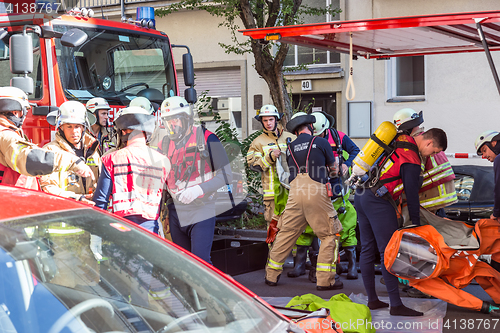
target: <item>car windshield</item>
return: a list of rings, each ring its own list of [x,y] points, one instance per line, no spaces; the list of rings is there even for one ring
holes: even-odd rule
[[[148,94],[142,96],[161,102],[165,97],[174,96],[177,92],[173,62],[167,37],[150,34],[135,34],[128,31],[107,29],[100,27],[93,28],[83,27],[77,28],[86,33],[88,38],[81,46],[73,47],[61,46],[61,39],[55,39],[57,59],[63,88],[67,98],[79,100],[84,102],[95,96],[104,97],[110,104],[119,105],[126,105],[139,93],[147,89]],[[54,30],[64,33],[77,27],[59,24],[54,26]]]
[[[235,286],[166,242],[120,220],[91,209],[83,209],[28,217],[0,222],[0,264],[3,268],[0,272],[0,320],[3,328],[13,332],[81,332],[142,332],[271,332],[287,323],[255,299],[250,297]]]

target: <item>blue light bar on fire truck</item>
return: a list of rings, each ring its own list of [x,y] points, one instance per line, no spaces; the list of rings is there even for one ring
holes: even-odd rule
[[[138,7],[137,9],[136,16],[136,20],[131,19],[133,18],[128,18],[122,17],[121,21],[124,22],[131,24],[135,24],[138,26],[151,29],[155,29],[155,25],[154,8],[152,7]]]

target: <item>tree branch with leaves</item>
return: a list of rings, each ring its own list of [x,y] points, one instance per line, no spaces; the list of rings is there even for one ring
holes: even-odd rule
[[[256,71],[267,83],[274,105],[285,114],[285,121],[291,118],[292,112],[292,105],[283,73],[283,68],[289,48],[288,44],[281,43],[273,44],[267,42],[250,39],[244,40],[237,30],[243,28],[247,29],[302,24],[305,17],[339,13],[340,9],[329,7],[314,7],[303,4],[303,0],[217,0],[213,1],[193,0],[181,0],[166,7],[155,10],[155,14],[160,17],[179,11],[192,10],[202,10],[222,19],[218,26],[227,28],[231,34],[231,41],[227,43],[223,42],[217,43],[228,53],[242,54],[253,53]]]

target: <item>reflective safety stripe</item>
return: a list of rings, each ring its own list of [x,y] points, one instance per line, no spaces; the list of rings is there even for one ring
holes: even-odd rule
[[[316,271],[321,271],[330,272],[336,269],[336,265],[332,263],[333,264],[323,263],[317,263],[316,269],[318,270]]]
[[[149,291],[150,299],[155,300],[162,300],[166,298],[171,295],[171,291],[170,287],[165,287],[164,289],[160,290],[155,290],[149,289]]]
[[[268,261],[267,265],[271,268],[277,270],[283,270],[283,267],[284,263],[280,263],[276,262],[269,258]]]
[[[274,175],[275,171],[274,167],[270,167],[267,172],[268,180],[268,187],[263,189],[264,198],[270,198],[268,197],[274,198]]]
[[[297,252],[297,247],[295,244],[292,249],[292,253],[293,257],[295,257]]]
[[[97,164],[93,158],[92,157],[88,159],[86,164],[89,166],[97,166]]]
[[[14,170],[20,173],[21,172],[17,165],[17,158],[23,149],[28,147],[28,145],[27,145],[19,143],[15,145],[13,151],[11,158],[11,160],[13,167]]]
[[[425,208],[429,208],[440,205],[448,203],[457,201],[458,199],[456,192],[457,191],[454,191],[450,193],[446,193],[446,189],[445,184],[442,184],[438,186],[439,192],[439,196],[437,197],[431,198],[427,200],[423,200],[419,203]]]
[[[432,175],[427,172],[424,174],[424,181],[422,187],[424,187],[428,185],[433,182],[437,182],[437,181],[446,177],[448,177],[454,174],[453,169],[452,171],[451,165],[448,169],[434,177],[430,177]],[[437,171],[431,173],[434,174],[438,171],[444,171],[439,167],[428,171],[432,171],[436,170]]]

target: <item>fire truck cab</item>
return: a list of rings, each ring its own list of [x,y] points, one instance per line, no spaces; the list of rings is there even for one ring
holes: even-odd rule
[[[91,10],[75,9],[63,15],[35,10],[31,13],[28,6],[28,13],[0,13],[0,86],[16,86],[28,93],[32,108],[24,122],[23,129],[30,140],[39,145],[43,145],[51,140],[51,127],[46,120],[46,115],[68,100],[76,100],[85,104],[92,97],[104,97],[112,108],[110,115],[111,119],[117,109],[128,106],[132,99],[142,96],[159,105],[167,97],[180,95],[172,52],[172,46],[166,34],[154,29],[154,9],[137,11],[140,13],[146,13],[146,17],[139,17],[135,20],[129,19],[124,23],[93,18]],[[183,93],[190,104],[196,102],[192,56],[186,46],[178,45],[187,49],[187,53],[183,57],[184,82],[189,88]]]

